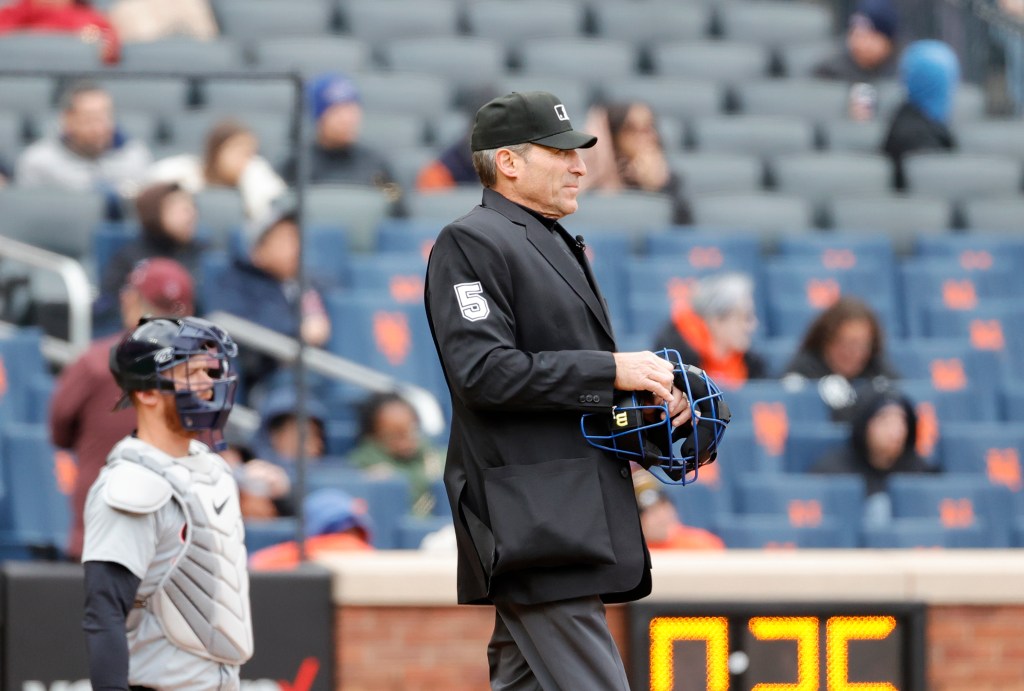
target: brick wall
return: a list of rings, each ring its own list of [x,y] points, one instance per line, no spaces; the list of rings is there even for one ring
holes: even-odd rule
[[[489,688],[485,649],[493,624],[493,609],[482,607],[395,607],[344,606],[338,609],[337,628],[339,690],[348,691],[485,691]],[[1024,606],[939,606],[928,609],[926,627],[926,663],[930,691],[1024,691]],[[609,626],[624,657],[628,659],[625,607],[608,608]]]
[[[930,608],[927,613],[926,654],[929,688],[933,691],[1024,691],[1024,606],[939,606]]]

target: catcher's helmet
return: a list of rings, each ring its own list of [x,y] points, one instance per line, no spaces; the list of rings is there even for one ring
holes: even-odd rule
[[[237,346],[224,330],[210,322],[196,317],[179,318],[143,318],[136,327],[122,338],[110,351],[109,366],[116,382],[125,394],[118,403],[117,408],[128,406],[128,392],[154,389],[173,394],[182,427],[190,431],[207,430],[215,431],[222,428],[233,405],[237,380],[230,361],[237,355]],[[184,387],[169,376],[170,369],[200,354],[210,359],[206,372],[213,384],[188,381],[187,373]],[[211,389],[213,395],[206,399],[202,394]]]
[[[672,427],[667,404],[653,404],[648,392],[618,392],[610,416],[591,413],[582,415],[581,426],[584,436],[591,445],[614,453],[618,458],[639,463],[667,484],[688,484],[698,479],[698,467],[715,461],[717,449],[731,416],[729,408],[723,399],[721,390],[703,370],[683,363],[677,350],[664,349],[655,353],[673,364],[675,375],[674,386],[685,394],[692,408],[692,419],[677,428]]]

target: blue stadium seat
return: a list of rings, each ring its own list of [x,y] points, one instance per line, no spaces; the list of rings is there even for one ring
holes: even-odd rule
[[[682,522],[686,525],[715,531],[721,518],[731,513],[731,496],[728,490],[705,480],[705,471],[714,466],[706,466],[701,469],[698,481],[683,488],[666,488],[665,494],[674,505]]]
[[[778,378],[785,374],[785,369],[798,349],[799,341],[797,337],[776,337],[772,338],[761,338],[754,341],[753,350],[766,361],[769,377]]]
[[[427,535],[452,524],[451,516],[438,516],[420,517],[407,515],[400,518],[396,529],[395,547],[399,549],[419,549],[423,540]]]
[[[760,277],[759,266],[762,260],[762,240],[757,234],[740,231],[724,233],[720,231],[682,228],[659,233],[652,233],[647,236],[647,250],[650,257],[674,261],[681,260],[683,264],[697,270],[729,271],[744,271],[756,279]]]
[[[379,253],[360,257],[359,261],[353,262],[350,269],[350,285],[353,291],[387,295],[396,303],[421,305],[423,301],[424,280],[426,272],[427,263],[422,257],[409,253]]]
[[[435,220],[416,218],[387,218],[381,220],[375,231],[378,252],[393,253],[405,252],[418,254],[426,260],[437,236],[441,230],[451,219],[439,219]]]
[[[979,526],[986,532],[988,546],[1005,547],[1009,545],[1013,504],[1011,492],[1004,486],[993,486],[986,478],[968,474],[918,475],[894,475],[890,480],[888,490],[891,497],[894,518],[929,518],[938,519],[944,527],[952,529]]]
[[[1021,466],[1024,455],[1024,423],[1014,422],[949,424],[944,427],[939,442],[939,461],[945,471],[957,474],[968,474],[987,478],[991,484],[1005,487],[1015,494],[1015,502],[1024,507],[1024,471]]]
[[[70,520],[69,487],[61,488],[58,473],[59,469],[56,451],[50,442],[48,430],[45,425],[9,425],[2,432],[2,478],[4,491],[2,523],[5,529],[10,531],[22,542],[36,547],[64,550]]]
[[[807,471],[819,461],[829,451],[846,446],[849,440],[850,432],[846,425],[838,423],[824,423],[818,425],[796,426],[790,430],[785,453],[785,470],[790,473],[799,473]]]
[[[729,391],[726,399],[732,412],[729,434],[739,425],[750,425],[764,465],[781,470],[792,430],[798,425],[816,425],[828,423],[829,413],[814,387],[806,386],[796,390],[787,389],[778,381],[748,381],[742,388]]]
[[[1024,239],[1018,234],[972,231],[973,232],[939,235],[923,235],[917,238],[914,250],[917,257],[938,257],[955,258],[961,266],[976,271],[1020,267],[1024,261]]]
[[[1000,380],[1002,371],[996,352],[974,349],[967,338],[910,338],[906,339],[890,339],[887,349],[890,361],[902,377],[912,380],[926,380],[931,382],[932,388],[942,391],[972,390],[978,392],[992,392]],[[995,415],[994,407],[985,407],[987,419]]]
[[[874,549],[945,548],[973,548],[990,547],[989,535],[981,526],[975,525],[958,528],[946,528],[936,518],[899,518],[884,526],[867,528],[862,532],[863,547]]]
[[[295,540],[297,535],[297,519],[293,517],[283,517],[267,520],[245,520],[245,543],[247,551],[250,555],[257,550],[274,545]]]
[[[865,494],[864,479],[854,475],[842,475],[820,476],[793,474],[746,474],[739,477],[735,483],[737,512],[744,515],[782,517],[792,526],[798,528],[822,526],[829,518],[846,533],[842,539],[852,546],[856,545]]]
[[[372,544],[379,549],[392,549],[398,547],[399,527],[403,517],[409,513],[411,503],[408,484],[404,477],[378,478],[370,478],[358,470],[347,468],[326,468],[313,465],[308,472],[308,491],[329,487],[342,489],[353,497],[365,500],[372,527]]]
[[[823,519],[820,526],[793,527],[786,518],[758,516],[725,516],[719,523],[717,532],[729,549],[744,549],[847,548],[856,546],[856,542],[851,540],[849,531],[832,518]]]
[[[43,358],[41,349],[42,331],[36,327],[21,327],[5,338],[0,338],[0,370],[5,384],[0,389],[0,420],[11,422],[31,422],[35,409],[31,403],[31,390],[37,379],[44,376],[49,376],[46,362]]]
[[[1002,419],[1010,421],[1017,421],[1024,420],[1024,378],[1010,379],[1003,381],[999,390],[999,394],[1001,407]]]
[[[778,239],[776,250],[780,256],[806,259],[821,267],[839,270],[866,265],[894,269],[896,262],[892,242],[886,235],[877,233],[862,233],[835,231],[809,235],[784,236]]]
[[[712,481],[717,485],[729,486],[743,473],[768,473],[781,472],[783,455],[767,453],[763,430],[761,439],[753,422],[748,418],[738,419],[735,412],[719,447],[717,460],[711,477],[707,477],[702,469],[699,482]],[[732,405],[731,392],[725,394],[727,403]]]

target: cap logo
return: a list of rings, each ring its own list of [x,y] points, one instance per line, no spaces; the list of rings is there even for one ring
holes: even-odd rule
[[[167,362],[172,359],[173,353],[173,347],[167,347],[155,353],[153,357],[155,364],[162,364]]]
[[[556,104],[554,108],[556,115],[560,121],[569,121],[569,117],[566,109],[563,104]]]

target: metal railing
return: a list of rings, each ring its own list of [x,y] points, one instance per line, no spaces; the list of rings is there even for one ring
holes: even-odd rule
[[[92,326],[91,319],[92,289],[87,275],[81,264],[72,258],[11,239],[0,235],[0,257],[26,264],[34,268],[56,273],[61,278],[68,295],[68,341],[47,337],[43,344],[47,358],[65,364],[83,351],[90,344]]]

